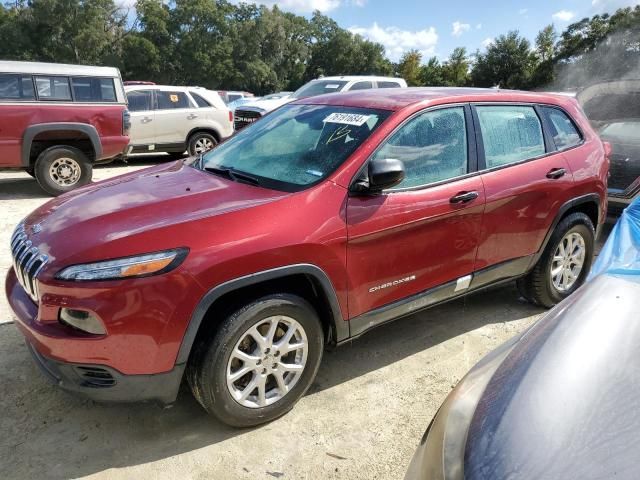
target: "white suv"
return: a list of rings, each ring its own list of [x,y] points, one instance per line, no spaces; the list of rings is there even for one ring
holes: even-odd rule
[[[130,143],[127,153],[166,152],[179,158],[187,150],[190,155],[196,155],[205,152],[233,133],[233,115],[216,92],[198,87],[161,86],[153,85],[125,86],[131,120]]]
[[[289,96],[282,98],[272,99],[265,97],[242,105],[236,108],[234,112],[235,129],[238,130],[253,122],[267,113],[285,104],[298,99],[329,93],[380,88],[407,88],[407,83],[403,78],[372,76],[334,76],[332,77],[324,77],[308,82]]]

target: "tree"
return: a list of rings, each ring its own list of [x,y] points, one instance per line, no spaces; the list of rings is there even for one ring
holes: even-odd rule
[[[467,55],[466,49],[463,47],[457,47],[450,55],[448,59],[443,66],[442,70],[443,80],[444,84],[448,86],[466,86],[469,82],[469,77],[470,61]]]
[[[421,84],[427,86],[440,86],[444,85],[443,68],[436,56],[429,58],[426,64],[422,66],[420,74]]]
[[[421,64],[422,56],[420,52],[414,49],[404,53],[399,62],[396,68],[398,75],[405,79],[409,86],[417,86],[422,85],[421,73]]]
[[[525,89],[529,87],[531,76],[536,64],[536,57],[531,51],[531,45],[527,39],[520,36],[517,31],[512,31],[504,35],[499,36],[487,48],[486,53],[477,53],[475,64],[471,73],[471,77],[474,85],[482,87],[489,87],[498,86],[511,89]]]
[[[536,52],[541,63],[542,62],[549,61],[553,59],[555,52],[555,47],[557,36],[554,25],[550,23],[537,34],[535,41],[536,47]]]

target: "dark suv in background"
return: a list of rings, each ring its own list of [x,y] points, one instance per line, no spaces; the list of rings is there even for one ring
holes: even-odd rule
[[[77,190],[41,206],[16,227],[11,243],[14,265],[7,275],[6,293],[31,352],[48,376],[61,387],[103,400],[175,400],[184,373],[200,405],[226,423],[243,427],[267,422],[287,412],[313,383],[325,345],[343,344],[378,325],[488,286],[515,280],[526,299],[548,307],[571,295],[584,281],[592,261],[596,231],[605,220],[608,165],[604,146],[572,98],[519,92],[473,89],[401,89],[397,88],[322,95],[284,105],[200,157],[149,168]]]
[[[631,79],[599,83],[586,88],[578,93],[577,97],[590,121],[604,141],[610,143],[612,148],[609,184],[609,212],[616,216],[640,194],[640,79],[636,80]]]

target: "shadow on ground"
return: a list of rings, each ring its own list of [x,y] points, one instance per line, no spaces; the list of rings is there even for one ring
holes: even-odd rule
[[[122,405],[101,405],[69,395],[46,383],[32,362],[19,334],[13,325],[0,326],[0,384],[4,393],[0,396],[0,425],[3,437],[0,441],[0,479],[16,478],[16,471],[24,478],[68,478],[92,474],[106,469],[138,465],[188,452],[250,433],[255,429],[231,429],[206,414],[183,386],[177,402],[172,408],[163,410],[152,404]],[[315,395],[436,345],[447,340],[496,321],[496,309],[500,310],[499,319],[506,324],[541,312],[536,308],[519,300],[514,286],[510,285],[443,305],[378,328],[347,345],[325,354],[318,376],[307,395]],[[291,414],[275,422],[291,422]],[[278,429],[272,424],[257,428]]]

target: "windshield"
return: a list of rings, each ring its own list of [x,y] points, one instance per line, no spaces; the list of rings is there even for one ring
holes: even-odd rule
[[[313,105],[286,105],[240,131],[236,135],[203,156],[202,168],[217,173],[228,170],[252,177],[263,187],[292,192],[301,190],[319,182],[335,171],[380,125],[390,115],[389,111],[337,106]]]
[[[322,94],[339,92],[349,82],[345,81],[323,80],[315,80],[304,85],[290,96],[297,99],[320,95]]]

